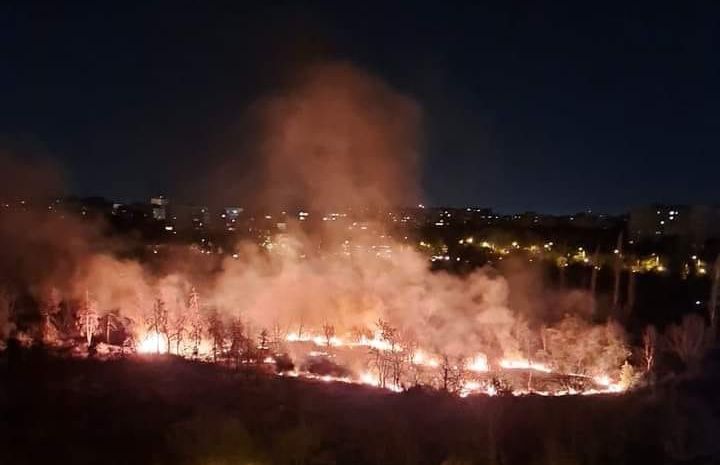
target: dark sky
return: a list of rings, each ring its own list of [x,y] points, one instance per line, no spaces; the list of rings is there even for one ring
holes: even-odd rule
[[[0,135],[4,144],[24,153],[43,151],[65,166],[73,192],[121,198],[142,198],[157,191],[183,196],[228,153],[242,161],[242,132],[237,129],[249,104],[278,85],[299,66],[316,59],[348,59],[417,99],[423,109],[425,146],[423,187],[429,204],[493,206],[503,211],[567,212],[588,209],[614,211],[649,202],[714,203],[720,201],[720,9],[717,2],[664,2],[640,0],[613,5],[607,2],[530,3],[498,2],[495,7],[415,1],[392,6],[370,2],[287,3],[207,2],[194,1],[44,2],[6,0],[0,3]]]

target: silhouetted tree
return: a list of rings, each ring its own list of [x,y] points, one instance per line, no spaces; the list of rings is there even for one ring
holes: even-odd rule
[[[173,342],[176,348],[175,353],[180,356],[180,347],[187,330],[187,323],[189,319],[189,314],[181,304],[177,303],[174,308],[174,310],[169,317],[168,328],[168,340]],[[171,351],[169,347],[167,351]]]
[[[212,343],[212,347],[213,361],[217,362],[220,357],[224,354],[225,338],[225,326],[220,315],[217,310],[213,310],[208,317],[208,330]]]
[[[229,353],[235,364],[236,369],[239,369],[244,356],[244,352],[247,345],[246,341],[247,337],[245,333],[245,326],[240,317],[234,317],[230,323],[229,336],[230,344]]]
[[[619,309],[620,303],[620,287],[623,259],[623,234],[621,231],[618,236],[615,252],[614,268],[613,271],[614,275],[613,298],[612,305],[615,312]]]
[[[335,327],[327,322],[326,321],[323,325],[323,333],[325,340],[326,346],[329,347],[331,346],[332,340],[335,335]]]
[[[62,300],[59,292],[57,288],[53,287],[43,297],[39,305],[39,309],[41,317],[41,329],[40,327],[41,338],[44,343],[54,342],[58,337],[60,333],[53,322],[53,317],[59,313],[61,309],[60,305]]]
[[[680,325],[673,324],[668,327],[666,331],[666,337],[670,350],[674,353],[690,368],[695,368],[704,354],[707,347],[708,337],[710,334],[705,325],[703,318],[694,314],[684,316]]]
[[[156,334],[156,353],[160,354],[161,350],[160,340],[162,336],[166,338],[168,350],[169,349],[170,343],[168,332],[168,312],[164,301],[160,298],[156,298],[153,303],[153,306],[145,321],[147,332]]]
[[[78,327],[81,333],[86,340],[89,347],[91,345],[93,336],[97,330],[99,325],[99,316],[97,312],[97,306],[95,301],[91,299],[89,291],[86,291],[84,300],[77,314],[77,321]]]
[[[708,303],[708,316],[713,334],[715,338],[717,335],[717,323],[718,301],[718,297],[720,290],[720,255],[719,253],[714,263],[712,275],[712,280],[710,296]]]
[[[110,345],[111,332],[118,330],[121,326],[120,318],[117,310],[113,310],[106,313],[103,319],[103,325],[105,329],[105,342]]]
[[[192,342],[192,352],[194,357],[198,357],[200,342],[201,344],[203,329],[203,320],[201,312],[200,301],[199,295],[193,286],[190,293],[188,305],[188,315],[189,335]]]
[[[654,326],[650,325],[643,330],[643,356],[644,370],[646,374],[650,373],[652,370],[655,362],[657,345],[657,332]]]

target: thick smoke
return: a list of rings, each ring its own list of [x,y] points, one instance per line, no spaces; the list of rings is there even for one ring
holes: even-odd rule
[[[405,338],[434,353],[451,357],[469,357],[481,351],[494,358],[523,356],[529,343],[521,341],[529,326],[546,314],[549,304],[537,302],[545,296],[526,273],[508,281],[495,271],[482,269],[463,277],[429,270],[427,258],[412,247],[412,239],[394,237],[388,232],[358,236],[358,230],[346,227],[356,218],[380,217],[394,207],[415,203],[419,197],[420,105],[372,75],[348,63],[331,63],[309,66],[292,84],[255,104],[251,109],[261,127],[257,150],[265,161],[258,177],[264,179],[264,204],[288,208],[305,208],[320,216],[339,211],[348,214],[347,223],[328,221],[320,235],[324,239],[332,235],[331,245],[318,250],[316,232],[303,232],[295,224],[273,242],[285,244],[270,253],[253,243],[238,244],[239,258],[224,258],[220,270],[198,274],[197,259],[177,258],[158,271],[151,271],[139,261],[120,257],[129,244],[108,237],[102,223],[81,221],[69,215],[41,215],[27,212],[0,215],[0,284],[5,294],[0,295],[0,324],[5,334],[11,331],[7,293],[26,289],[40,306],[56,301],[58,292],[64,301],[80,305],[91,297],[100,314],[114,311],[128,319],[137,337],[142,337],[149,314],[160,298],[175,316],[188,308],[188,297],[194,287],[201,294],[203,313],[218,312],[223,319],[240,318],[251,328],[282,328],[284,332],[319,331],[324,324],[332,324],[339,335],[374,330],[377,320],[385,320],[398,329]],[[47,198],[46,191],[27,192],[26,186],[54,186],[51,175],[4,193],[7,198]],[[39,170],[21,166],[7,181]],[[380,241],[389,253],[379,258],[372,247]],[[382,221],[367,226],[367,231],[383,232]],[[510,308],[510,294],[519,308]]]
[[[348,63],[330,63],[311,66],[301,73],[299,79],[281,92],[259,102],[255,107],[260,123],[262,137],[258,148],[265,163],[267,201],[274,205],[303,207],[323,211],[346,210],[361,211],[369,208],[385,208],[412,204],[419,198],[418,167],[420,108],[414,100],[397,92],[377,78]]]
[[[373,253],[353,253],[349,259],[339,245],[363,244],[367,251],[379,238],[361,237],[329,222],[322,237],[335,236],[336,248],[325,248],[321,257],[311,253],[318,238],[290,231],[292,246],[270,257],[248,248],[241,261],[227,259],[212,295],[219,308],[230,309],[262,327],[281,326],[287,331],[318,330],[326,323],[334,325],[342,335],[358,328],[373,328],[380,318],[398,328],[405,337],[438,354],[459,357],[482,351],[494,357],[520,357],[524,351],[519,330],[550,314],[570,309],[568,302],[578,302],[584,299],[543,293],[541,281],[524,271],[516,273],[518,286],[511,290],[520,312],[509,307],[510,288],[505,278],[489,270],[482,269],[464,277],[429,270],[426,257],[400,238],[382,237],[393,249],[391,257],[378,259]],[[324,215],[332,211],[367,214],[368,206],[380,213],[418,199],[418,165],[421,112],[418,104],[368,73],[344,62],[312,66],[284,91],[261,101],[254,108],[262,127],[259,148],[265,160],[268,195],[276,205],[300,205]],[[379,224],[369,229],[383,230]]]
[[[326,321],[344,331],[354,328],[372,328],[378,319],[387,320],[418,340],[421,345],[445,353],[457,355],[468,347],[478,347],[501,335],[513,321],[507,305],[507,287],[503,279],[479,272],[465,279],[429,272],[426,258],[399,241],[384,237],[393,250],[391,259],[379,259],[373,254],[356,253],[349,259],[337,250],[325,250],[322,258],[309,254],[303,259],[288,253],[268,259],[255,255],[242,261],[228,260],[213,293],[220,307],[236,309],[250,320],[267,327],[278,323],[294,330],[303,327],[319,329]],[[265,161],[268,197],[277,205],[298,205],[322,214],[338,211],[365,217],[417,201],[419,197],[418,176],[421,113],[419,105],[411,98],[399,93],[377,78],[348,63],[330,63],[311,66],[302,73],[297,81],[282,91],[257,103],[254,109],[260,121],[263,137],[258,146]],[[328,225],[324,234],[340,236],[335,244],[362,242],[366,249],[378,238],[360,238],[335,225]],[[316,238],[294,235],[303,250],[310,250]],[[496,329],[494,337],[487,332],[488,327]]]

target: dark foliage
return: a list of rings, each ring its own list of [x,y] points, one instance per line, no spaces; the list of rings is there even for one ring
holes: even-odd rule
[[[229,369],[167,357],[147,357],[107,362],[50,358],[40,349],[27,351],[13,347],[0,358],[0,463],[17,465],[46,464],[275,464],[566,464],[717,463],[720,458],[720,446],[714,437],[720,432],[719,368],[710,361],[705,377],[656,386],[653,391],[641,391],[621,396],[525,397],[473,397],[462,400],[447,394],[416,389],[400,395],[365,387],[261,376],[250,379]]]

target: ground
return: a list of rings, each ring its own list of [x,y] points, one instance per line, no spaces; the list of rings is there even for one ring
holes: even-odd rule
[[[472,397],[461,399],[441,393],[418,390],[397,394],[367,387],[255,375],[169,357],[141,357],[112,361],[59,359],[37,350],[0,358],[0,463],[15,464],[250,464],[561,464],[720,463],[720,447],[714,438],[720,431],[720,405],[717,372],[691,381],[678,381],[624,395],[548,397]]]

